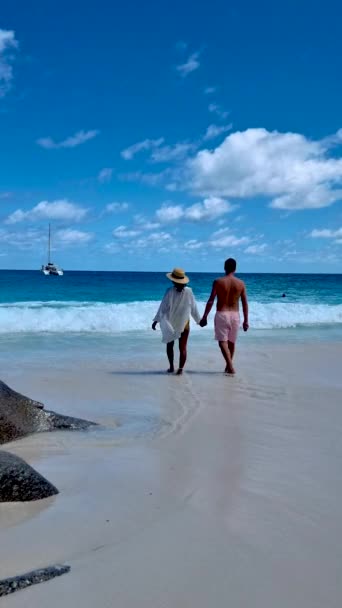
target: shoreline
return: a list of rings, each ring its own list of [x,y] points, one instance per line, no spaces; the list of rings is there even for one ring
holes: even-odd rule
[[[5,608],[41,605],[92,608],[97,604],[101,606],[135,607],[188,605],[198,608],[230,604],[267,608],[297,606],[304,608],[337,608],[341,604],[342,588],[337,573],[342,562],[342,553],[335,539],[339,538],[342,452],[339,439],[342,426],[339,404],[342,384],[339,368],[342,345],[337,343],[319,343],[319,357],[310,344],[291,344],[238,346],[237,378],[226,378],[220,371],[221,358],[214,344],[206,353],[206,370],[202,359],[192,353],[187,373],[180,379],[157,373],[157,362],[163,370],[164,354],[158,347],[158,354],[126,371],[124,358],[121,364],[109,362],[105,369],[83,363],[77,371],[77,360],[69,372],[66,364],[39,377],[36,363],[2,378],[18,390],[72,415],[82,414],[97,420],[96,414],[108,427],[102,431],[82,433],[56,433],[36,435],[2,447],[23,457],[62,491],[59,496],[39,503],[0,506],[1,561],[2,578],[54,563],[70,563],[71,574],[2,599]],[[137,431],[118,438],[115,413],[131,409],[131,423]],[[140,402],[146,426],[138,423]],[[164,427],[152,426],[155,420],[163,420]]]

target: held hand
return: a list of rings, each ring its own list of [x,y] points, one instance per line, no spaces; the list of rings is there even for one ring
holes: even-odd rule
[[[243,324],[243,328],[244,332],[247,332],[249,328],[249,326],[248,322],[244,321]]]
[[[157,321],[153,322],[152,326],[152,330],[156,331],[154,330],[156,330],[157,322],[155,322]]]
[[[206,326],[207,326],[208,323],[206,318],[203,317],[199,323],[200,327],[202,327],[202,328]]]

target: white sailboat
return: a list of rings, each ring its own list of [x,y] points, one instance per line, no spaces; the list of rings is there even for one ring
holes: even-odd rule
[[[49,223],[49,229],[48,250],[48,262],[47,264],[42,266],[41,270],[44,274],[45,275],[49,275],[62,276],[63,274],[63,270],[61,269],[56,265],[51,262],[51,227]]]

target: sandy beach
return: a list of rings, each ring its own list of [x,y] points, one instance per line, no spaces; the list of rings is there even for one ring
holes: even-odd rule
[[[17,388],[43,400],[50,407],[93,418],[103,426],[86,433],[57,433],[36,435],[7,445],[7,449],[25,458],[60,489],[58,497],[30,504],[0,505],[1,579],[56,562],[70,564],[71,574],[2,599],[3,607],[41,606],[90,607],[192,606],[198,608],[225,606],[336,608],[341,605],[342,586],[339,574],[342,561],[340,503],[342,450],[340,440],[342,421],[340,406],[342,379],[339,372],[342,344],[285,344],[277,346],[261,343],[240,347],[237,360],[238,375],[229,379],[220,372],[221,361],[213,343],[206,351],[206,368],[193,352],[186,376],[178,378],[159,373],[161,356],[127,369],[125,359],[114,370],[110,362],[100,370],[89,361],[77,370],[58,366],[40,377],[36,364],[20,373],[8,369],[6,380]],[[128,415],[131,410],[138,419],[139,402],[150,407],[136,436]]]

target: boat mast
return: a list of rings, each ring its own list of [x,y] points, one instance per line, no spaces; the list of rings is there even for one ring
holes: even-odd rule
[[[51,261],[50,256],[51,240],[51,226],[49,222],[49,233],[48,250],[48,263],[50,264]]]

